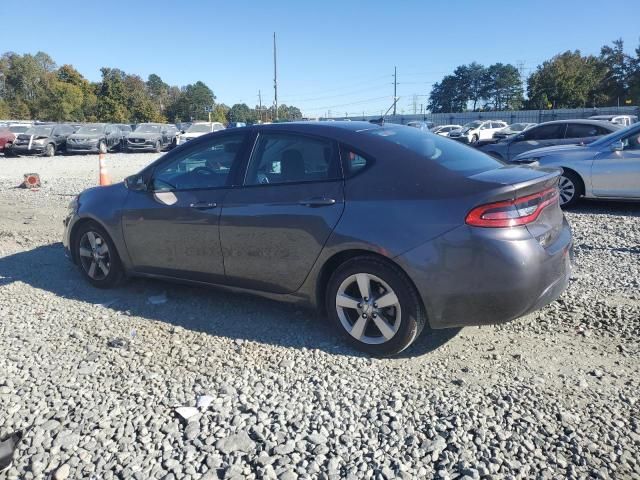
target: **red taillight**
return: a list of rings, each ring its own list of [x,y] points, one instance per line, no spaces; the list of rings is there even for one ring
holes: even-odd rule
[[[507,201],[502,201],[479,206],[470,211],[465,220],[466,224],[481,227],[508,227],[526,225],[536,220],[542,211],[547,207],[558,201],[559,195],[557,187],[553,187],[546,190],[530,195]]]

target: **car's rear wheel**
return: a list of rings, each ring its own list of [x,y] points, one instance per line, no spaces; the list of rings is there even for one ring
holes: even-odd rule
[[[47,157],[53,157],[55,154],[55,145],[51,143],[49,144],[47,144],[45,148],[44,155]]]
[[[327,291],[327,311],[340,331],[344,333],[349,342],[357,348],[370,354],[378,356],[394,355],[406,349],[417,337],[426,323],[426,315],[414,286],[399,268],[375,257],[364,256],[350,259],[337,268],[329,280]]]
[[[105,141],[100,141],[99,145],[98,146],[99,153],[104,154],[108,153],[107,152],[107,145]]]
[[[109,288],[118,285],[124,277],[124,272],[116,249],[112,241],[104,229],[93,223],[88,223],[81,226],[75,236],[75,256],[81,272],[87,281],[96,287],[101,288]]]
[[[578,175],[570,171],[564,171],[559,180],[560,205],[564,208],[568,208],[574,206],[579,201],[580,197],[583,193],[582,188],[582,182]]]

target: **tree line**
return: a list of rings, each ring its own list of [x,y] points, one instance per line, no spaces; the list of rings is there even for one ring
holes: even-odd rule
[[[525,80],[515,65],[498,63],[487,67],[475,62],[457,67],[454,72],[433,85],[429,98],[428,109],[433,113],[475,111],[598,107],[609,106],[638,105],[640,101],[640,45],[633,56],[625,53],[623,40],[619,39],[602,47],[599,55],[582,55],[579,50],[563,52],[542,63]]]
[[[230,107],[217,101],[213,91],[202,81],[180,87],[167,84],[156,74],[149,75],[146,81],[138,75],[126,73],[118,68],[101,68],[101,82],[90,82],[71,65],[57,66],[54,60],[44,52],[21,55],[8,51],[0,57],[0,119],[12,119],[58,121],[129,123],[154,122],[176,122],[208,119],[211,112],[211,120],[224,123],[233,122],[255,123],[259,121],[293,120],[302,118],[302,112],[295,106],[279,105],[276,117],[274,107],[256,106],[252,108],[245,104],[235,104]]]

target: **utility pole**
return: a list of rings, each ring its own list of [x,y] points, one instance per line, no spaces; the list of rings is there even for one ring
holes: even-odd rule
[[[394,66],[394,93],[393,97],[394,101],[395,102],[397,98],[397,67]],[[396,113],[396,103],[394,103],[393,112],[394,117],[396,114]]]
[[[260,89],[258,93],[259,101],[259,117],[261,123],[263,121],[262,114],[262,103],[261,96],[261,92]]]
[[[274,115],[276,122],[278,119],[278,103],[277,80],[277,65],[276,42],[276,34],[274,31],[273,38],[273,53],[274,59],[273,57],[274,63],[274,103],[275,111]]]

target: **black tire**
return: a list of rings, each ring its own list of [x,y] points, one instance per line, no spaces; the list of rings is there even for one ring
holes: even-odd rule
[[[12,147],[7,147],[5,146],[4,152],[4,156],[10,158],[16,157],[11,148]]]
[[[108,150],[106,142],[103,140],[101,140],[98,145],[98,149],[99,153],[104,154],[106,154]]]
[[[477,134],[476,136],[475,134],[474,134],[471,139],[471,143],[473,144],[477,143],[479,139]]]
[[[570,208],[576,205],[580,201],[580,197],[584,194],[584,184],[579,175],[572,171],[564,171],[559,180],[560,196],[560,206],[563,208]],[[571,185],[573,188],[573,193],[571,196]]]
[[[329,280],[326,291],[326,308],[329,316],[337,328],[355,348],[375,356],[391,356],[399,353],[413,343],[426,325],[426,314],[415,288],[404,272],[398,267],[388,262],[372,256],[360,256],[348,260],[337,268]],[[392,305],[391,312],[399,317],[399,323],[393,336],[379,343],[374,344],[359,340],[349,333],[343,322],[345,318],[345,311],[350,312],[347,321],[353,321],[351,328],[362,317],[367,318],[366,313],[361,313],[360,302],[357,310],[352,307],[342,311],[343,320],[337,306],[337,295],[341,288],[357,274],[364,274],[378,278],[390,288],[397,298],[399,307],[399,312]],[[374,320],[376,313],[370,313],[370,319],[362,331],[366,336],[366,332],[381,333]],[[373,292],[368,308],[376,307]],[[389,318],[388,313],[381,313],[386,309],[379,309],[377,314]],[[381,287],[372,279],[371,288]],[[375,295],[384,295],[385,292],[378,291]],[[394,327],[398,319],[393,323]]]
[[[73,243],[73,254],[82,276],[95,287],[100,288],[111,288],[120,284],[125,277],[124,270],[115,246],[106,231],[100,226],[93,222],[88,222],[81,225],[74,234]],[[105,242],[108,248],[108,274],[102,278],[92,278],[81,258],[81,253],[80,249],[83,238],[89,232],[96,234]]]
[[[46,145],[44,152],[44,156],[47,157],[53,157],[55,154],[56,148],[55,150],[55,145],[51,143],[50,143]]]
[[[160,140],[159,140],[157,141],[156,141],[154,150],[155,150],[156,153],[160,153],[162,150],[162,144]]]

